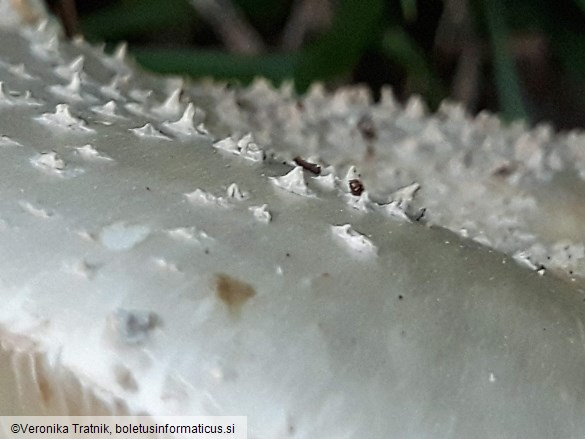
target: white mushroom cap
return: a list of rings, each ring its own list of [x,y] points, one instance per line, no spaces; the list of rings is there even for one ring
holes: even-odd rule
[[[66,105],[50,88],[61,80],[52,73],[52,61],[28,49],[35,31],[0,31],[0,76],[6,96],[21,96],[0,106],[0,409],[3,414],[64,414],[247,415],[250,438],[511,437],[571,437],[585,433],[583,373],[585,369],[583,277],[567,280],[568,271],[583,276],[583,211],[572,202],[583,199],[583,184],[575,169],[585,170],[584,135],[551,136],[543,130],[501,126],[496,118],[467,119],[448,107],[441,117],[426,116],[415,100],[405,113],[396,103],[370,104],[357,89],[340,90],[334,97],[317,90],[304,98],[306,114],[298,109],[288,94],[259,83],[242,92],[258,102],[257,112],[235,112],[233,93],[214,83],[196,84],[184,90],[189,119],[203,94],[215,104],[196,113],[217,121],[190,137],[188,131],[160,130],[180,117],[178,95],[170,99],[164,80],[132,70],[127,89],[120,89],[116,117],[94,111],[112,99],[99,91],[119,69],[85,69],[105,56],[89,46],[57,42],[50,55],[66,66],[83,54],[77,99]],[[271,159],[270,148],[308,157],[315,153],[335,169],[359,168],[372,209],[353,209],[347,202],[347,188],[320,186],[308,170]],[[511,255],[519,251],[538,268],[550,249],[560,274],[541,275],[514,262]],[[540,149],[544,141],[567,146],[550,165],[530,148]],[[365,111],[371,112],[375,139],[356,137],[356,125]],[[408,222],[384,214],[388,201],[397,203]],[[20,64],[39,76],[31,79],[16,75],[6,66]],[[362,154],[371,140],[380,156],[374,165]],[[564,201],[554,195],[564,178],[579,184],[565,190]],[[309,129],[319,117],[331,117],[330,128]],[[495,250],[460,236],[462,229],[469,238],[484,236]],[[517,161],[514,170],[496,168],[511,156]],[[227,153],[216,140],[229,138],[235,146]],[[172,105],[173,118],[152,111]],[[135,90],[155,91],[137,103]],[[131,103],[145,111],[126,111]],[[331,182],[344,181],[342,171]],[[29,97],[41,105],[26,105]]]

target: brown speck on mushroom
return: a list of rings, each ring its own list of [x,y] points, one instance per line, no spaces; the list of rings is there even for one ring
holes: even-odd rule
[[[303,159],[299,156],[296,156],[293,160],[297,165],[317,175],[321,174],[321,167],[318,165],[307,161]]]
[[[226,304],[230,312],[234,314],[239,313],[244,303],[256,294],[252,286],[242,281],[236,279],[226,274],[220,273],[215,275],[215,286],[216,292],[220,300]]]
[[[360,180],[358,179],[354,179],[349,181],[349,188],[350,190],[352,195],[356,196],[360,196],[363,192],[365,190],[364,186]]]
[[[372,120],[369,115],[362,116],[357,124],[358,129],[365,140],[370,141],[375,140],[376,136],[376,130]]]
[[[244,110],[246,110],[254,112],[255,110],[254,103],[249,100],[245,99],[241,97],[239,97],[235,99],[235,101],[236,105],[240,108]]]
[[[505,163],[497,167],[492,171],[492,175],[503,178],[508,177],[513,174],[516,170],[518,166],[514,163]]]

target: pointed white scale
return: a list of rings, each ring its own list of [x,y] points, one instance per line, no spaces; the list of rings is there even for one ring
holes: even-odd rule
[[[45,60],[52,60],[56,59],[60,57],[59,44],[59,38],[55,35],[48,39],[40,42],[34,43],[31,47],[31,51],[37,56]]]
[[[16,102],[20,104],[21,103],[27,105],[31,105],[35,106],[42,105],[42,102],[38,100],[33,98],[30,90],[27,90],[24,94],[24,95],[20,97],[14,98]]]
[[[115,49],[112,55],[108,56],[102,56],[102,61],[104,65],[117,72],[126,74],[131,72],[131,68],[127,65],[126,61],[127,49],[127,43],[122,41]]]
[[[74,117],[70,112],[68,104],[58,104],[54,113],[45,113],[35,119],[49,127],[54,127],[71,131],[84,132],[94,132],[94,130],[86,126],[86,122],[81,119]]]
[[[178,88],[171,92],[171,93],[167,99],[160,105],[152,108],[151,112],[161,117],[174,117],[180,113],[181,109],[180,101],[180,97],[182,90],[181,88]]]
[[[129,78],[129,74],[124,76],[117,74],[112,79],[109,84],[100,87],[100,92],[108,98],[113,99],[119,100],[124,99],[124,97],[121,91],[121,85],[127,82]]]
[[[109,119],[119,119],[117,120],[125,119],[125,117],[119,114],[117,110],[117,105],[115,101],[111,100],[105,104],[100,106],[95,106],[91,108],[92,111],[98,114],[107,118],[108,120],[104,121],[98,121],[101,123],[106,125],[110,125],[111,123]]]
[[[271,182],[277,187],[294,194],[306,197],[314,197],[315,195],[308,187],[305,181],[303,169],[301,166],[297,166],[288,173],[280,177],[270,177]]]
[[[5,135],[0,135],[0,147],[23,147],[20,143],[13,139]]]
[[[408,216],[407,211],[416,193],[421,187],[419,183],[415,182],[394,191],[388,198],[388,202],[384,204],[380,205],[382,212],[391,217],[404,221],[411,222],[411,218]]]
[[[79,74],[83,71],[84,59],[84,55],[80,55],[74,59],[70,64],[62,65],[64,66],[59,66],[54,69],[55,73],[63,78],[68,79],[72,78],[75,74]]]
[[[186,193],[185,195],[190,202],[194,204],[210,206],[215,206],[219,207],[226,208],[230,207],[229,203],[223,198],[214,195],[198,188],[190,193]]]
[[[114,160],[110,157],[100,153],[94,146],[90,144],[85,145],[80,147],[75,148],[77,154],[86,160],[101,160],[112,161]]]
[[[152,95],[152,90],[133,89],[128,93],[131,98],[138,102],[146,103],[147,99]]]
[[[239,154],[239,149],[237,144],[232,137],[227,137],[223,139],[218,141],[213,144],[213,147],[220,150],[234,154]]]
[[[148,138],[155,138],[165,140],[171,140],[170,138],[155,128],[149,123],[147,123],[143,126],[138,128],[131,129],[129,130],[139,137]]]
[[[18,203],[22,209],[32,215],[38,218],[47,219],[53,217],[54,213],[51,211],[38,206],[26,200],[22,200]]]
[[[358,196],[351,194],[344,194],[347,204],[354,209],[365,213],[373,211],[379,205],[375,204],[370,198],[369,193],[365,190]]]
[[[421,119],[426,115],[427,111],[426,105],[424,101],[421,96],[417,95],[412,95],[408,100],[404,110],[407,117],[414,119]]]
[[[71,101],[80,101],[83,99],[80,93],[81,89],[81,81],[80,72],[76,72],[72,74],[70,82],[66,85],[55,85],[48,88],[53,94]]]
[[[169,94],[173,92],[174,90],[179,89],[184,90],[185,85],[185,81],[183,77],[179,76],[170,76],[172,77],[164,78],[164,85],[163,85],[165,92]]]
[[[93,111],[100,114],[112,117],[118,116],[116,113],[116,105],[115,101],[111,100],[106,103],[106,104],[99,106],[92,107],[92,111]]]
[[[318,185],[327,190],[331,190],[335,189],[337,181],[337,179],[334,174],[335,173],[331,172],[325,175],[321,175],[312,177],[312,180],[315,181]]]
[[[189,103],[181,117],[176,122],[164,122],[161,126],[174,134],[184,136],[197,135],[201,135],[201,133],[195,126],[193,121],[195,117],[199,122],[205,117],[205,113],[201,110],[193,105],[193,103]]]
[[[47,18],[42,20],[41,20],[38,24],[35,29],[36,32],[33,32],[29,31],[31,36],[40,36],[43,34],[47,33],[49,29],[49,19]]]
[[[252,214],[257,221],[268,224],[271,221],[272,217],[267,204],[262,204],[264,205],[256,206],[250,206],[248,209]]]
[[[82,47],[87,44],[87,42],[84,37],[83,35],[78,34],[74,36],[73,36],[71,41],[75,46]]]
[[[36,168],[47,174],[67,178],[74,178],[86,172],[81,168],[69,168],[64,160],[54,151],[49,152],[42,152],[34,156],[30,159],[30,163]]]
[[[399,206],[397,202],[393,201],[389,203],[382,206],[382,209],[385,214],[393,218],[408,222],[411,222],[411,220],[403,209]]]
[[[393,192],[389,197],[391,201],[395,202],[398,208],[404,211],[407,210],[415,195],[421,187],[419,183],[415,182]]]
[[[72,93],[76,93],[79,94],[81,87],[81,81],[80,72],[75,72],[72,76],[72,77],[69,83],[67,84],[66,89]]]
[[[227,195],[228,199],[239,201],[246,200],[244,199],[248,198],[248,194],[247,193],[242,191],[236,183],[232,183],[227,189]]]
[[[248,160],[259,162],[263,161],[265,158],[265,154],[262,148],[255,142],[253,137],[251,133],[248,133],[240,139],[237,143],[239,150],[240,156]]]
[[[37,77],[32,75],[26,71],[26,69],[23,63],[18,63],[20,64],[11,65],[8,67],[8,71],[18,78],[25,80],[33,80],[37,79]]]
[[[24,27],[21,31],[21,35],[32,43],[44,40],[51,37],[55,35],[55,29],[50,26],[49,18],[45,18],[40,20],[36,26],[32,27]]]
[[[350,223],[338,226],[331,226],[331,230],[334,236],[351,251],[361,255],[375,256],[378,252],[376,247],[369,238],[353,229]]]
[[[64,170],[66,166],[65,162],[56,152],[52,151],[50,152],[44,152],[32,158],[31,162],[34,166],[47,172],[58,174]]]
[[[119,61],[125,61],[127,57],[128,47],[128,43],[124,41],[119,44],[116,47],[112,55],[113,58]]]

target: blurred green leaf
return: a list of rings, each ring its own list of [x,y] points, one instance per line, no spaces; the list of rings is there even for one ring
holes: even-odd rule
[[[585,14],[585,0],[574,0],[576,5],[580,8],[583,13]]]
[[[514,60],[510,53],[508,46],[510,33],[507,27],[504,14],[506,9],[502,4],[501,0],[484,0],[482,4],[494,57],[495,80],[497,89],[500,106],[504,117],[509,120],[520,119],[524,119],[529,122],[528,115],[523,100],[521,88]]]
[[[576,32],[569,30],[559,27],[556,32],[549,37],[554,48],[554,52],[560,61],[565,71],[577,79],[582,79],[585,75],[585,32]]]
[[[383,0],[336,0],[332,26],[321,36],[295,54],[276,54],[257,56],[234,55],[219,51],[131,48],[143,65],[155,71],[190,75],[196,77],[209,76],[247,83],[260,74],[276,82],[293,77],[298,91],[303,92],[314,81],[347,79],[354,71],[357,78],[365,77],[373,86],[384,81],[400,81],[406,75],[406,87],[399,92],[419,92],[435,108],[448,92],[441,81],[447,81],[448,65],[440,54],[430,51],[440,15],[440,6],[447,0],[401,0],[390,2]],[[559,65],[543,57],[550,55],[563,66],[559,77],[567,78],[566,71],[579,83],[585,75],[585,0],[465,0],[475,14],[477,35],[484,35],[482,43],[489,43],[493,53],[493,73],[500,109],[506,119],[527,118],[522,88],[510,44],[514,35],[530,35],[549,43],[550,52],[542,51],[540,60],[554,68]],[[205,45],[215,41],[211,28],[202,21],[188,0],[116,0],[106,4],[90,15],[81,18],[81,28],[88,39],[114,41],[120,39],[143,42],[162,41],[158,33],[171,29],[176,31],[165,33],[164,39],[177,37],[183,44],[196,37],[197,43]],[[276,46],[286,21],[298,0],[231,0],[243,12],[252,26],[262,34],[270,48]],[[400,67],[397,74],[393,69],[397,63]],[[379,65],[388,59],[393,63]]]
[[[298,56],[290,54],[273,54],[261,56],[253,56],[229,54],[221,51],[205,51],[185,49],[168,49],[134,48],[130,47],[130,51],[137,61],[146,68],[160,73],[183,74],[198,78],[205,77],[212,77],[217,79],[234,80],[245,83],[252,81],[257,76],[263,76],[277,83],[293,77],[294,70],[298,62]]]
[[[367,47],[381,36],[383,14],[385,9],[385,0],[344,0],[339,5],[332,26],[328,32],[324,35],[312,46],[302,51],[300,60],[295,77],[296,86],[301,91],[305,90],[314,80],[327,80],[348,72],[355,66]]]
[[[242,10],[251,23],[257,30],[272,31],[279,30],[283,25],[289,13],[292,0],[281,0],[277,1],[271,0],[233,0],[234,4]]]
[[[419,93],[424,94],[430,105],[435,108],[445,96],[445,92],[437,74],[433,70],[428,63],[426,54],[418,45],[414,39],[408,35],[402,27],[398,26],[393,26],[385,32],[382,42],[382,49],[388,58],[400,65],[405,69],[407,76],[415,91]]]
[[[81,27],[84,33],[89,39],[100,40],[126,39],[132,36],[163,29],[187,24],[197,17],[188,0],[128,0],[121,2],[117,2],[83,18],[81,22]]]
[[[542,20],[542,30],[546,35],[551,47],[553,56],[557,58],[566,72],[577,80],[582,80],[585,75],[585,14],[581,14],[585,7],[585,0],[580,0],[570,4],[574,7],[568,10],[559,9],[557,4],[542,3],[542,15],[546,18]]]
[[[414,22],[417,18],[417,0],[400,0],[401,4],[402,12],[404,17],[407,22]]]
[[[522,0],[518,1],[510,1],[506,2],[506,23],[508,28],[516,31],[539,32],[542,28],[542,24],[550,18],[547,14],[547,9],[545,4],[548,0]]]

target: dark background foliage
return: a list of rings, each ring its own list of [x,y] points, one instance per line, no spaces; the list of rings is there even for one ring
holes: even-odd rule
[[[247,83],[259,74],[277,83],[294,78],[296,89],[302,94],[313,81],[324,81],[330,88],[349,83],[367,83],[376,98],[382,85],[389,84],[401,100],[414,93],[421,94],[433,110],[445,97],[461,101],[473,113],[486,109],[500,112],[508,120],[523,118],[529,122],[550,121],[559,129],[585,127],[585,0],[105,0],[98,2],[86,0],[51,0],[49,5],[62,19],[69,34],[81,33],[91,41],[106,41],[111,47],[121,40],[128,41],[130,53],[145,67],[155,71]]]

